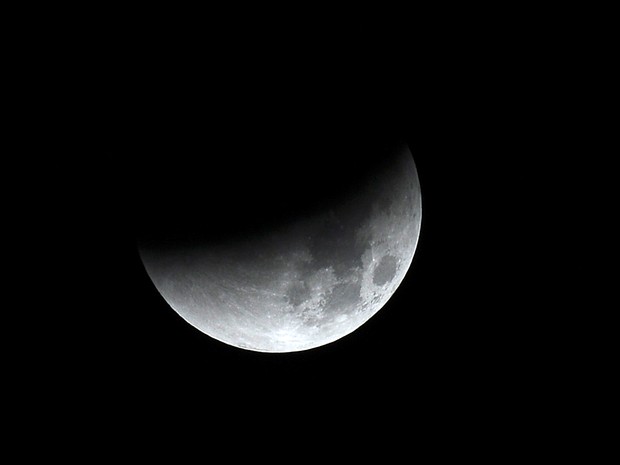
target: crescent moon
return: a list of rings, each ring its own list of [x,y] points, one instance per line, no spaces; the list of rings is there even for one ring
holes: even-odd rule
[[[419,180],[413,157],[408,147],[403,144],[387,166],[365,181],[359,190],[322,211],[279,227],[266,234],[249,237],[235,244],[169,248],[163,250],[156,247],[140,246],[140,255],[150,278],[167,303],[187,322],[208,336],[235,347],[260,352],[293,352],[311,349],[334,342],[359,328],[383,307],[404,279],[413,259],[420,231],[422,206]]]

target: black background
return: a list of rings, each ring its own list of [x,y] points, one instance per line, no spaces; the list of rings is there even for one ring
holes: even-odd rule
[[[4,136],[3,169],[3,380],[7,444],[29,453],[143,458],[148,453],[177,464],[186,449],[198,448],[201,460],[224,452],[226,457],[339,458],[337,452],[389,461],[422,456],[541,455],[532,448],[573,451],[594,423],[590,412],[607,412],[600,374],[611,373],[604,361],[611,339],[601,336],[607,306],[583,284],[582,274],[591,274],[600,289],[597,267],[580,263],[581,257],[606,258],[606,252],[592,253],[601,233],[589,223],[605,188],[594,146],[609,123],[591,102],[609,106],[604,80],[610,73],[605,44],[611,42],[600,11],[587,15],[582,7],[413,5],[407,10],[356,6],[344,14],[330,10],[231,5],[232,11],[164,6],[64,5],[13,6],[20,12],[6,15]],[[386,306],[360,329],[333,344],[296,354],[261,354],[228,347],[193,329],[165,304],[143,270],[136,248],[137,233],[160,231],[176,236],[213,222],[213,239],[322,204],[379,160],[374,144],[395,137],[407,139],[413,153],[422,185],[423,210],[420,240],[409,274]],[[588,173],[594,181],[594,200],[584,196]],[[212,216],[191,217],[198,205]],[[275,210],[260,210],[268,199]]]
[[[321,421],[325,437],[333,437],[342,425],[366,424],[370,434],[391,418],[401,418],[433,432],[447,416],[461,429],[483,409],[492,423],[496,405],[525,406],[532,385],[521,374],[531,360],[536,320],[513,287],[521,245],[503,233],[518,237],[522,212],[506,206],[506,183],[519,174],[518,144],[504,110],[519,99],[520,87],[502,77],[514,71],[501,57],[513,53],[511,40],[495,41],[503,22],[479,30],[462,19],[461,12],[389,12],[361,11],[346,15],[268,15],[259,21],[250,13],[224,17],[214,12],[197,15],[151,10],[145,11],[112,10],[89,13],[66,34],[51,69],[64,69],[58,106],[65,105],[61,89],[72,91],[64,110],[72,115],[62,133],[70,148],[49,163],[65,172],[48,204],[49,217],[40,220],[56,243],[45,272],[60,279],[47,296],[61,312],[62,332],[50,334],[49,352],[43,355],[44,379],[53,379],[70,405],[84,405],[83,418],[133,418],[142,423],[177,414],[216,426],[219,431],[255,430],[268,425],[285,434],[288,426]],[[411,268],[395,294],[380,312],[355,332],[330,345],[294,354],[264,354],[241,350],[213,340],[183,321],[162,299],[144,271],[136,244],[138,234],[160,227],[173,235],[195,220],[190,214],[200,207],[207,211],[198,221],[211,221],[210,214],[226,220],[211,229],[218,238],[238,228],[249,214],[254,226],[265,214],[256,208],[266,199],[275,202],[278,214],[291,212],[301,194],[302,204],[325,200],[338,190],[338,179],[350,179],[376,162],[370,147],[398,138],[410,146],[420,177],[423,206],[421,235]],[[248,198],[242,219],[228,207]],[[533,284],[519,275],[519,288],[528,290]],[[157,218],[161,207],[169,216]]]

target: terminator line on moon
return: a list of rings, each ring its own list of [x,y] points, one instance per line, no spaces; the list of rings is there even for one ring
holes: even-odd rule
[[[404,278],[412,262],[418,239],[421,220],[421,197],[418,177],[412,154],[406,146],[401,146],[392,164],[365,183],[359,192],[313,216],[303,218],[258,237],[249,237],[239,244],[213,247],[175,248],[162,251],[140,247],[141,257],[150,278],[169,305],[190,324],[213,338],[239,348],[262,352],[290,352],[306,350],[333,342],[354,331],[380,310],[391,297]]]

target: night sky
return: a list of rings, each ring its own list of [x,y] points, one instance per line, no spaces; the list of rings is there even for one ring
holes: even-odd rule
[[[505,291],[501,268],[510,257],[498,235],[508,225],[500,218],[501,204],[494,194],[508,168],[491,156],[498,149],[504,128],[495,115],[502,98],[488,92],[496,49],[480,49],[488,41],[461,23],[458,14],[378,15],[367,12],[329,19],[300,15],[289,21],[255,21],[252,16],[222,20],[130,11],[118,15],[108,10],[83,23],[76,58],[80,157],[64,164],[76,172],[63,197],[72,210],[70,232],[59,233],[58,263],[62,263],[62,280],[73,292],[65,305],[67,317],[54,377],[78,381],[79,391],[99,413],[134,411],[145,417],[180,411],[192,416],[213,415],[230,427],[261,424],[261,417],[284,425],[294,418],[312,418],[315,410],[346,419],[395,414],[407,419],[423,416],[430,422],[458,409],[471,416],[475,404],[502,394],[502,387],[520,382],[511,375],[521,346],[511,344],[523,315],[517,311],[519,296]],[[212,222],[213,237],[229,234],[245,221],[260,222],[263,214],[253,207],[267,201],[277,210],[268,221],[276,221],[296,208],[323,201],[338,191],[339,181],[350,184],[373,156],[372,146],[396,139],[408,141],[422,186],[422,225],[417,250],[404,281],[383,309],[355,332],[331,344],[299,353],[267,354],[241,350],[212,339],[185,322],[160,296],[142,266],[136,244],[137,236],[159,226],[173,236],[193,221]],[[232,199],[249,198],[243,214],[229,209]],[[160,207],[179,205],[175,216],[158,218]]]

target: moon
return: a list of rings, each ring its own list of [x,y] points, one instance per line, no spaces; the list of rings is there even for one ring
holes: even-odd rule
[[[166,302],[187,322],[210,337],[232,346],[252,351],[278,353],[308,350],[334,342],[359,328],[382,308],[399,287],[411,265],[418,241],[421,221],[421,195],[417,169],[407,144],[400,144],[379,168],[354,184],[355,188],[316,209],[264,230],[223,243],[175,244],[162,247],[144,243],[139,245],[139,253],[149,277]]]

